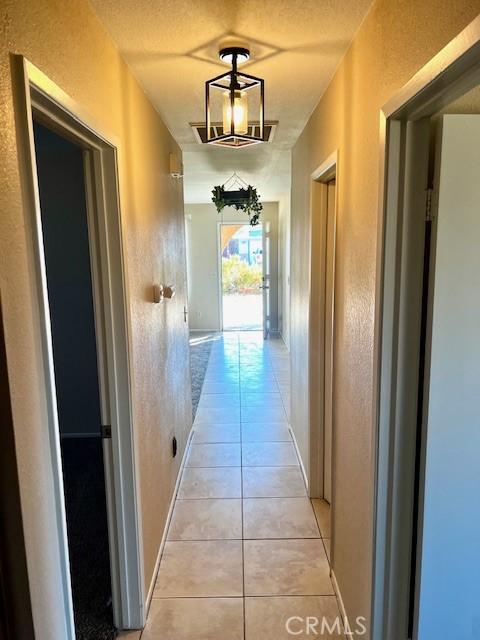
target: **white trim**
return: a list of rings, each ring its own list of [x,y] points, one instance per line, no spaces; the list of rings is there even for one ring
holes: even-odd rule
[[[161,560],[163,553],[172,516],[181,480],[186,462],[189,449],[194,431],[193,424],[187,439],[182,459],[168,511],[165,525],[156,559],[151,582],[148,591],[146,599],[146,610],[147,616],[152,601],[153,595]]]
[[[224,332],[223,321],[223,278],[222,263],[221,240],[221,236],[222,226],[230,223],[225,223],[221,221],[217,221],[217,237],[216,241],[217,247],[217,276],[218,308],[219,316],[218,320],[219,332]]]
[[[221,232],[223,226],[249,226],[248,220],[232,221],[226,221],[222,219],[221,221],[217,221],[217,273],[219,308],[219,333],[225,333],[242,331],[245,329],[225,329],[223,325],[224,320],[223,307],[223,270],[221,244]],[[262,332],[265,336],[265,313],[264,309],[265,305],[264,297],[262,297],[262,328],[257,330]],[[262,229],[262,247],[265,234],[265,221],[260,222]],[[281,333],[277,331],[277,336]],[[277,321],[278,319],[278,310],[277,312]]]
[[[142,632],[142,630],[128,630],[126,631],[120,631],[117,637],[121,640],[140,640]]]
[[[51,100],[59,106],[66,112],[79,124],[87,129],[98,138],[120,151],[120,145],[118,137],[113,134],[109,129],[89,112],[79,103],[67,94],[37,67],[26,58],[22,56],[16,56],[23,68],[27,83],[35,87]]]
[[[279,339],[283,342],[283,343],[287,351],[289,356],[291,355],[290,352],[290,350],[285,340],[285,338],[282,332],[279,332],[278,336],[275,337]]]
[[[374,486],[374,540],[372,578],[371,637],[376,640],[392,637],[405,640],[401,629],[405,628],[404,610],[400,611],[395,594],[403,577],[401,565],[405,558],[399,558],[399,542],[411,533],[410,523],[399,517],[401,503],[407,499],[402,495],[403,483],[394,480],[395,468],[401,466],[400,455],[413,455],[406,442],[399,442],[398,416],[406,409],[405,394],[399,381],[409,374],[405,366],[410,348],[401,350],[402,358],[398,359],[399,341],[400,297],[403,301],[407,295],[404,271],[412,262],[405,259],[406,247],[402,247],[403,256],[397,254],[399,234],[406,233],[403,244],[412,247],[412,216],[408,216],[408,202],[404,212],[403,195],[419,198],[419,185],[413,194],[404,172],[408,166],[404,158],[405,145],[413,147],[424,134],[420,118],[428,118],[454,99],[478,83],[480,79],[480,15],[417,73],[380,111],[379,221],[377,247],[375,341],[374,347],[373,454],[372,478]],[[411,125],[420,120],[416,130]],[[410,335],[410,341],[415,343],[414,336]],[[409,313],[416,313],[413,306]],[[405,227],[410,222],[411,230]],[[403,229],[399,223],[403,219]]]
[[[24,202],[28,211],[25,222],[25,226],[31,234],[28,249],[30,263],[33,268],[32,287],[32,294],[37,303],[38,314],[35,318],[35,334],[41,355],[41,366],[36,372],[39,382],[40,392],[45,399],[46,417],[49,428],[45,434],[49,441],[49,459],[45,461],[51,476],[48,480],[52,480],[55,521],[52,525],[52,534],[55,539],[59,555],[60,584],[56,585],[58,592],[58,600],[62,607],[64,631],[66,640],[75,640],[72,594],[70,582],[70,568],[67,537],[63,479],[61,469],[61,457],[55,385],[50,317],[47,294],[43,239],[41,229],[39,192],[38,188],[35,150],[33,142],[33,131],[32,110],[29,81],[23,58],[15,58],[13,72],[16,103],[15,112],[18,128],[22,186]],[[26,548],[27,562],[34,562],[35,558],[29,559],[29,548]],[[33,611],[34,621],[37,614]]]
[[[326,185],[331,179],[335,178],[338,185],[339,175],[339,151],[335,150],[312,172],[310,183],[310,256],[309,311],[308,380],[309,390],[308,394],[309,476],[310,497],[324,497],[324,448],[323,423],[320,419],[324,404],[324,375],[325,367],[323,346],[325,333],[324,321],[325,313],[318,317],[318,309],[324,307],[324,294],[320,290],[325,281],[325,275],[324,268],[319,272],[317,262],[319,256],[318,249],[314,252],[314,244],[317,240],[315,232],[317,225],[315,216],[319,208],[323,214],[327,208]],[[327,229],[322,220],[320,229],[322,233],[320,255],[320,261],[326,258],[327,239],[326,235]],[[336,230],[338,207],[338,187],[337,185],[334,217]],[[332,495],[333,493],[333,471],[332,473]],[[321,430],[319,434],[319,424]]]
[[[309,481],[308,476],[305,469],[296,438],[293,430],[289,424],[289,429],[299,462],[299,463],[305,484],[307,491],[307,495],[309,492]]]
[[[263,289],[261,290],[262,304],[262,331],[264,340],[268,339],[271,332],[271,297],[270,293],[272,285],[271,270],[271,254],[272,244],[271,221],[262,220],[261,224],[262,260],[262,283]],[[277,324],[278,326],[278,294],[277,296]],[[277,291],[278,289],[278,266],[276,270],[277,280]],[[267,282],[267,270],[268,272],[268,285]],[[278,246],[277,248],[277,259],[278,257]]]
[[[445,83],[445,77],[450,77],[458,80],[463,71],[471,71],[476,65],[478,71],[478,48],[480,44],[480,14],[463,30],[414,75],[381,109],[382,114],[387,118],[391,117],[404,108],[409,106],[409,114],[413,120],[423,116],[426,107],[430,114],[437,110],[436,105],[432,110],[430,91],[433,96],[437,97],[441,96],[445,105],[453,99],[450,95],[449,88]],[[410,104],[420,93],[429,99],[420,100],[423,104],[420,112],[418,105],[414,106]],[[459,89],[455,85],[454,92],[458,96],[465,91],[465,86]],[[429,86],[437,82],[444,75],[443,85]],[[467,79],[460,79],[465,83]]]
[[[344,603],[338,583],[335,573],[333,569],[330,569],[330,575],[331,579],[333,588],[337,599],[339,611],[342,618],[343,623],[345,627],[348,617]],[[354,633],[347,634],[346,632],[345,635],[349,640],[353,637]]]
[[[334,150],[328,157],[312,172],[311,177],[312,181],[319,181],[323,182],[327,179],[330,179],[330,175],[338,164],[338,150]]]
[[[62,577],[66,640],[73,640],[75,636],[73,617],[60,450],[49,314],[33,131],[33,108],[39,118],[53,128],[75,141],[90,154],[91,176],[87,175],[89,204],[95,206],[96,232],[100,251],[102,296],[96,299],[102,302],[105,324],[104,346],[108,363],[108,373],[100,371],[106,386],[112,430],[111,451],[106,453],[106,461],[113,459],[112,469],[106,469],[106,479],[113,478],[112,486],[107,491],[109,516],[115,518],[110,524],[110,543],[117,548],[111,549],[119,563],[112,561],[112,581],[117,576],[118,582],[112,585],[114,601],[116,624],[124,628],[139,628],[145,622],[143,561],[140,500],[133,428],[130,358],[130,334],[127,280],[125,273],[117,172],[118,142],[74,101],[25,58],[18,56],[14,61],[18,83],[18,102],[17,115],[25,147],[23,153],[26,169],[22,177],[25,181],[25,210],[35,235],[32,264],[36,277],[35,294],[40,307],[41,325],[38,329],[38,337],[43,346],[44,360],[43,371],[38,373],[44,384],[49,416],[48,431],[51,443],[51,464],[55,485],[55,506]],[[106,403],[101,409],[105,419]]]

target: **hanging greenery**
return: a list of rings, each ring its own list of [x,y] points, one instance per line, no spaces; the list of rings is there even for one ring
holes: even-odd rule
[[[263,207],[256,189],[250,185],[248,185],[235,174],[223,185],[215,186],[212,192],[212,201],[220,214],[224,208],[228,206],[234,207],[238,211],[242,211],[248,215],[250,219],[250,225],[255,226],[259,224],[259,220]]]

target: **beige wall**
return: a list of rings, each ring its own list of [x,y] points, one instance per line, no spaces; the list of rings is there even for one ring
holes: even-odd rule
[[[185,209],[188,244],[189,306],[190,330],[195,331],[221,331],[221,317],[219,277],[218,223],[223,222],[229,224],[247,224],[249,219],[247,215],[239,213],[230,207],[224,210],[223,215],[219,215],[213,204],[186,204]],[[276,263],[278,250],[278,203],[274,202],[263,203],[262,219],[270,221],[272,225],[272,231],[276,240],[272,249],[272,262]],[[272,289],[272,303],[275,307],[274,299],[277,293]],[[276,278],[277,268],[274,275],[272,271],[272,279]]]
[[[183,202],[181,184],[169,178],[169,152],[179,152],[178,147],[130,73],[86,0],[34,0],[4,0],[1,5],[0,105],[0,282],[13,413],[35,623],[37,639],[64,638],[60,609],[58,605],[59,557],[50,532],[53,523],[51,474],[48,467],[48,440],[44,403],[36,372],[41,365],[36,338],[36,306],[31,294],[31,278],[16,144],[9,53],[23,54],[120,141],[119,181],[128,278],[132,341],[134,423],[139,452],[145,578],[146,588],[150,584],[169,504],[191,421],[188,339],[182,311],[186,300]],[[150,300],[152,282],[175,283],[178,292],[176,298],[164,305],[153,305]],[[179,452],[175,460],[170,459],[172,433],[178,436]]]
[[[306,365],[308,352],[309,276],[310,175],[334,150],[338,149],[338,202],[334,421],[334,463],[335,469],[333,525],[333,566],[349,616],[369,615],[372,551],[372,431],[374,315],[378,208],[379,142],[379,112],[382,105],[480,12],[480,1],[414,0],[381,0],[375,3],[293,150],[292,179],[292,296],[291,341],[293,387],[292,392],[292,423],[304,462],[308,469],[308,450]]]

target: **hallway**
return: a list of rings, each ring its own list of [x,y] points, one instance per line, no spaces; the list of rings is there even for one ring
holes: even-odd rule
[[[350,640],[480,640],[480,510],[473,509],[480,493],[480,339],[480,0],[159,0],[6,0],[2,3],[0,147],[0,423],[0,525],[0,640],[279,640],[341,637]]]
[[[340,637],[335,621],[340,614],[329,574],[330,525],[328,504],[318,500],[312,505],[308,497],[289,428],[290,368],[288,351],[281,340],[264,341],[260,332],[225,333],[213,345],[189,449],[161,562],[143,640],[234,640],[259,638],[266,640],[309,637],[301,631],[306,616],[317,618],[317,637]],[[294,616],[289,633],[286,629],[287,620]],[[320,634],[323,617],[325,634]],[[334,632],[327,632],[326,622]]]

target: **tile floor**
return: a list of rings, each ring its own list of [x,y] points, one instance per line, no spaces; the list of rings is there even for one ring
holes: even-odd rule
[[[194,429],[160,566],[143,640],[278,640],[295,637],[301,640],[312,635],[288,634],[284,625],[290,616],[324,616],[330,623],[339,613],[329,573],[330,530],[328,504],[320,500],[309,501],[290,432],[289,355],[281,340],[264,341],[259,332],[225,333],[213,346],[194,425]],[[328,633],[317,637],[344,637]]]

